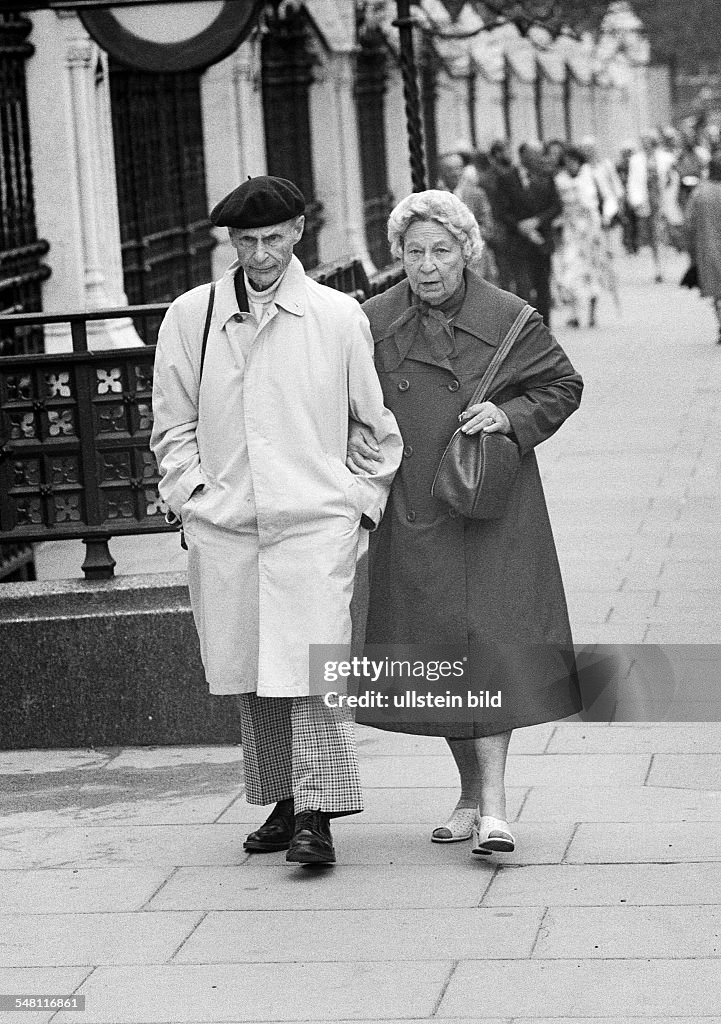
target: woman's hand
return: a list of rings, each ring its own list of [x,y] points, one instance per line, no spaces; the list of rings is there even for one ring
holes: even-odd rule
[[[359,475],[364,473],[374,475],[377,471],[377,463],[382,463],[382,456],[373,434],[368,427],[355,421],[350,421],[349,428],[346,463],[347,468],[354,474]]]
[[[505,434],[510,434],[512,428],[509,420],[505,412],[491,402],[487,401],[476,405],[472,405],[459,416],[462,431],[466,434],[471,435],[482,431],[488,433],[499,432]]]

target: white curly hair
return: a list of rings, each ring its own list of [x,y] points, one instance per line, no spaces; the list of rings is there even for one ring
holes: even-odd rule
[[[388,238],[392,256],[397,259],[402,259],[405,234],[412,223],[416,221],[435,221],[444,227],[461,244],[464,261],[467,266],[480,257],[483,249],[483,243],[477,222],[468,207],[451,192],[435,189],[412,193],[399,202],[390,214],[388,222]]]

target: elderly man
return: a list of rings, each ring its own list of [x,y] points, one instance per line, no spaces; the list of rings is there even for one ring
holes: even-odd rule
[[[238,257],[215,285],[198,287],[180,296],[169,309],[158,336],[153,399],[155,421],[151,441],[161,472],[160,492],[175,517],[181,518],[187,543],[190,596],[206,675],[212,694],[239,694],[247,799],[251,804],[277,803],[269,818],[243,844],[251,853],[285,849],[290,862],[322,864],[336,860],[328,819],[363,810],[352,724],[346,711],[328,707],[311,689],[309,646],[350,644],[350,607],[361,524],[370,529],[378,524],[403,447],[395,420],[385,406],[373,362],[373,345],[366,317],[355,300],[309,279],[292,250],[303,234],[305,200],[294,183],[266,175],[246,181],[222,200],[210,214],[215,225],[227,227]],[[383,458],[379,473],[357,478],[344,466],[350,417],[373,427]]]

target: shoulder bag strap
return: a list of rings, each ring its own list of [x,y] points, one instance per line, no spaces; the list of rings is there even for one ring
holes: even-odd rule
[[[468,405],[474,405],[484,401],[500,369],[501,365],[519,336],[529,319],[536,310],[527,303],[519,313],[504,339],[499,346]]]
[[[209,297],[202,341],[199,374],[199,387],[202,380],[203,369],[208,338],[214,305],[215,281],[213,281],[210,286]]]

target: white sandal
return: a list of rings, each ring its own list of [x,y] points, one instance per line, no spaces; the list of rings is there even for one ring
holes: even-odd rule
[[[449,843],[465,841],[471,838],[475,829],[479,823],[479,808],[475,807],[468,807],[456,808],[446,823],[433,831],[430,841],[438,843]]]
[[[491,816],[482,816],[477,826],[473,831],[473,845],[472,854],[488,855],[494,852],[511,853],[515,848],[515,839],[508,826],[507,821]]]

